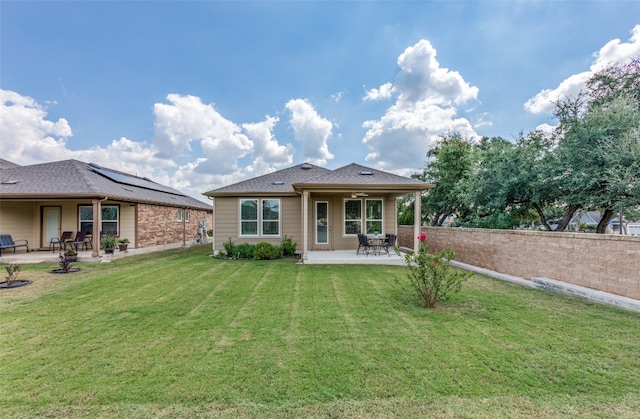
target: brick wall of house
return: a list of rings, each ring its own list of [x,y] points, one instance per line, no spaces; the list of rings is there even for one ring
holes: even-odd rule
[[[189,210],[189,221],[183,223],[177,216],[178,208],[146,204],[138,204],[137,210],[138,214],[138,234],[136,238],[136,247],[144,247],[177,243],[189,242],[194,240],[198,233],[199,221],[206,220],[208,230],[212,225],[212,213],[207,211],[191,209]]]
[[[438,227],[429,227],[424,229],[431,247],[435,252],[451,246],[456,253],[456,260],[498,272],[528,279],[535,277],[545,277],[640,300],[640,237],[566,232],[562,233],[535,231],[471,229]],[[399,234],[399,246],[413,248],[413,226],[400,226],[398,230]]]

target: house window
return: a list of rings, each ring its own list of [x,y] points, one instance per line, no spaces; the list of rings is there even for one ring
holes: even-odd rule
[[[280,236],[280,199],[240,199],[240,236]]]
[[[362,200],[358,199],[356,200],[352,199],[344,200],[344,227],[345,235],[356,235],[361,233],[362,229]]]
[[[366,199],[365,204],[366,209],[365,211],[366,235],[378,234],[382,234],[383,216],[383,207],[381,199]]]
[[[344,234],[347,236],[357,235],[363,232],[363,224],[365,234],[371,235],[378,234],[383,234],[383,199],[368,199],[364,200],[364,212],[363,209],[363,200],[359,199],[344,199]]]
[[[279,229],[280,223],[280,199],[266,199],[262,201],[262,235],[267,236],[278,236],[280,231]]]
[[[177,221],[182,221],[183,215],[183,210],[178,210],[177,213]],[[189,222],[189,212],[190,211],[186,210],[184,212],[184,218],[185,222]]]
[[[119,235],[119,206],[111,205],[103,205],[101,208],[101,223],[100,230],[101,234],[112,235]],[[93,234],[93,206],[79,206],[79,231],[85,232],[87,234]]]

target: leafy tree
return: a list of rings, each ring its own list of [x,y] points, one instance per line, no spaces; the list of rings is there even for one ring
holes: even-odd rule
[[[466,212],[464,193],[465,185],[471,172],[472,164],[472,145],[471,140],[463,138],[459,132],[451,132],[442,136],[432,148],[427,152],[427,163],[423,173],[413,176],[436,185],[423,199],[422,206],[423,219],[429,219],[432,226],[441,226],[448,217]]]
[[[602,217],[596,231],[604,234],[607,225],[617,210],[622,207],[636,205],[640,202],[640,194],[638,180],[640,173],[639,160],[640,150],[640,64],[637,59],[626,65],[611,65],[592,77],[587,84],[587,89],[576,98],[563,100],[556,105],[556,115],[560,122],[557,132],[559,138],[558,147],[555,151],[559,158],[558,163],[562,173],[562,182],[567,191],[566,198],[576,203],[582,208],[601,211]]]

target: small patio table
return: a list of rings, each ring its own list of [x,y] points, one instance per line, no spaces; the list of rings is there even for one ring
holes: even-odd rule
[[[385,238],[384,236],[368,236],[367,238],[369,243],[373,250],[373,255],[378,255],[382,254],[382,248],[384,244]]]

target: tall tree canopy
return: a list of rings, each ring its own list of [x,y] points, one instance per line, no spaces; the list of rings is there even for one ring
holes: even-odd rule
[[[558,125],[553,135],[533,132],[512,142],[499,138],[485,138],[475,144],[456,133],[445,134],[427,154],[427,162],[423,172],[414,176],[436,184],[423,201],[423,213],[432,225],[440,225],[449,216],[454,214],[463,225],[497,228],[511,228],[535,217],[547,230],[564,231],[577,211],[597,210],[604,214],[596,231],[602,233],[615,213],[622,208],[637,207],[640,203],[640,59],[635,59],[626,64],[610,65],[590,78],[585,88],[577,97],[564,99],[556,103],[555,114],[558,120]]]

